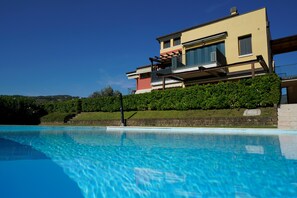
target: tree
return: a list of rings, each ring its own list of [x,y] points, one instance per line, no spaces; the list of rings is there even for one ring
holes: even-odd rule
[[[114,89],[110,86],[106,86],[108,87],[103,88],[99,91],[96,91],[92,93],[92,94],[88,97],[93,98],[108,96],[116,96],[120,94],[121,93],[117,90],[112,90]]]

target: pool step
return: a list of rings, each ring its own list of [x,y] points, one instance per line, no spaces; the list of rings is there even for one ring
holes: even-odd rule
[[[296,129],[297,131],[297,104],[282,104],[278,109],[278,128],[281,129]]]

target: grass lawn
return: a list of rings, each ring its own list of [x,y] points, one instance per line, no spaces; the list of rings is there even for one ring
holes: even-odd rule
[[[54,112],[56,113],[51,113],[42,117],[40,121],[42,122],[40,123],[52,123],[50,122],[54,123],[56,122],[59,123],[63,123],[68,120],[72,118],[75,114],[71,113],[66,113]]]
[[[177,111],[135,111],[125,112],[125,119],[151,119],[158,118],[156,119],[163,118],[189,118],[212,117],[242,117],[245,109],[224,109],[220,110],[199,110]],[[89,121],[100,120],[115,120],[120,119],[120,112],[83,112],[74,118],[73,120]],[[261,108],[261,117],[265,117],[276,116],[277,114],[276,108],[270,107],[272,108]]]

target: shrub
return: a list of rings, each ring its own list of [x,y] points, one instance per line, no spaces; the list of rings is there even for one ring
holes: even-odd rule
[[[70,99],[72,100],[62,101],[55,101],[47,102],[43,104],[43,108],[49,113],[56,112],[61,112],[72,113],[76,112],[82,108],[78,107],[82,104],[79,103],[81,103],[80,99]]]
[[[17,96],[0,96],[0,124],[38,124],[40,121],[40,117],[46,114],[46,113],[42,107],[36,104],[35,100],[29,97]]]
[[[124,110],[128,111],[143,110],[178,110],[207,109],[249,108],[264,107],[272,106],[279,103],[280,95],[280,78],[275,74],[268,74],[253,78],[243,79],[236,81],[222,82],[215,84],[197,85],[185,88],[177,88],[160,91],[160,90],[149,93],[123,96],[123,100]],[[108,97],[89,98],[81,99],[81,110],[84,112],[95,112],[99,111],[108,112],[120,111],[120,101],[118,96],[106,96]],[[72,100],[58,103],[48,103],[45,108],[50,112],[76,112],[79,100]]]

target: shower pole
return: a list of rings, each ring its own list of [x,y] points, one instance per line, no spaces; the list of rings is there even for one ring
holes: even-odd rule
[[[121,126],[126,126],[125,120],[124,117],[123,103],[122,94],[120,93],[119,97],[120,95],[120,105],[121,119]]]

